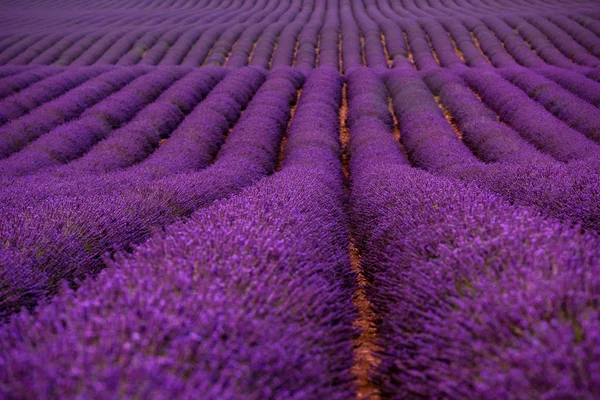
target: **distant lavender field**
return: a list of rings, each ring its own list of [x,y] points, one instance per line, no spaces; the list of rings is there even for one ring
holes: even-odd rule
[[[227,0],[0,0],[0,399],[600,399],[600,3],[591,0]]]

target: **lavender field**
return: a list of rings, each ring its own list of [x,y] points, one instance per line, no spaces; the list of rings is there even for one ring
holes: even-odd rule
[[[600,399],[600,2],[593,0],[0,0],[0,399]]]

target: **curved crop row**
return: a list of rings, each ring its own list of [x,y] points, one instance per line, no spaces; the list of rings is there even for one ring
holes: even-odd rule
[[[351,374],[355,311],[352,303],[353,281],[346,249],[348,244],[338,142],[331,148],[314,143],[317,153],[295,146],[287,153],[290,161],[276,174],[243,191],[237,196],[195,213],[188,221],[171,226],[127,256],[118,256],[97,279],[87,281],[75,292],[66,289],[48,305],[40,308],[36,316],[14,316],[0,334],[0,360],[5,367],[0,375],[0,385],[6,393],[33,396],[42,395],[49,384],[60,397],[86,396],[101,390],[105,395],[193,397],[199,393],[214,398],[303,398],[310,397],[344,399],[352,396],[354,388]],[[341,81],[336,71],[324,72],[317,70],[308,79],[298,111],[310,105],[327,109],[317,119],[328,126],[337,122],[336,96],[338,107]],[[302,123],[289,132],[291,143],[305,144],[314,137],[312,128]],[[111,326],[110,333],[90,336],[77,328],[91,320],[94,326]],[[60,372],[68,366],[82,371],[81,375],[64,376]],[[133,364],[130,357],[142,351],[144,355]],[[331,100],[323,103],[312,91]],[[56,316],[60,316],[61,328],[56,330]],[[87,375],[97,376],[92,384]],[[122,320],[124,324],[114,324],[115,318]],[[20,384],[29,380],[35,382],[26,386]],[[110,371],[103,366],[110,360]],[[146,385],[136,384],[141,378]],[[31,348],[35,336],[36,349]]]
[[[528,70],[511,70],[505,71],[501,74],[526,93],[533,99],[544,106],[548,111],[574,129],[582,133],[590,139],[600,143],[600,111],[595,107],[568,92],[553,82]]]
[[[3,99],[27,88],[33,84],[48,77],[59,73],[61,69],[51,67],[49,68],[30,68],[9,76],[5,77],[0,80],[0,98]]]
[[[13,299],[4,303],[2,313],[6,315],[56,290],[61,279],[81,278],[102,268],[101,256],[108,251],[127,247],[147,239],[153,227],[167,225],[199,208],[208,206],[217,199],[230,196],[274,170],[281,137],[285,130],[290,108],[290,103],[279,102],[288,112],[273,114],[269,112],[270,105],[262,105],[263,101],[278,93],[289,101],[293,101],[297,87],[281,84],[291,81],[299,86],[302,81],[296,72],[282,70],[274,73],[261,88],[249,106],[253,112],[247,112],[230,133],[212,166],[204,170],[157,180],[150,183],[143,175],[137,179],[132,173],[112,191],[86,194],[84,186],[81,195],[52,197],[18,214],[9,210],[0,235],[5,246],[0,252],[22,252],[24,270],[40,271],[44,274],[19,275],[16,280],[2,283],[3,292],[0,297]],[[108,174],[91,181],[92,189],[111,188],[111,178]],[[0,270],[20,268],[18,264],[0,266]],[[31,289],[42,286],[41,290]]]
[[[439,101],[451,112],[452,120],[460,128],[461,139],[473,152],[480,159],[485,162],[525,163],[530,164],[548,163],[554,161],[551,157],[538,151],[510,127],[498,121],[497,114],[491,110],[470,90],[466,84],[459,76],[439,71],[425,76],[425,81],[433,93],[439,95]]]
[[[9,122],[0,128],[0,158],[5,158],[21,149],[30,142],[60,125],[65,123],[79,116],[97,103],[124,87],[137,77],[149,71],[140,67],[133,69],[118,69],[109,71],[94,78],[74,89],[40,106],[28,114]]]
[[[416,166],[430,170],[444,169],[452,165],[461,165],[477,163],[477,159],[465,145],[461,142],[444,117],[428,87],[417,74],[411,71],[392,70],[385,80],[392,99],[393,108],[397,117],[401,133],[401,141],[408,154],[410,161]]]
[[[523,92],[494,73],[482,72],[473,73],[466,71],[464,76],[468,83],[489,106],[497,112],[501,119],[511,126],[539,149],[550,154],[558,160],[567,161],[581,159],[600,155],[600,147],[596,144],[555,117],[546,112],[545,108],[531,99]]]
[[[17,118],[24,114],[29,113],[34,109],[93,78],[108,70],[102,67],[94,67],[83,69],[70,69],[58,74],[49,77],[20,91],[20,92],[0,101],[0,126],[11,120]]]
[[[441,66],[445,68],[488,67],[488,60],[494,67],[537,67],[555,66],[568,69],[597,68],[600,64],[595,34],[565,15],[559,6],[550,4],[519,13],[517,9],[527,10],[526,5],[516,6],[513,11],[496,14],[491,6],[480,3],[478,7],[486,12],[478,13],[462,4],[390,3],[386,0],[359,2],[352,0],[312,0],[307,2],[262,0],[242,3],[238,0],[209,10],[182,12],[160,16],[151,12],[146,16],[106,14],[104,18],[78,14],[79,22],[67,21],[61,31],[48,20],[47,35],[24,35],[14,32],[0,46],[0,64],[86,65],[101,64],[132,65],[181,65],[195,67],[206,65],[220,66],[230,63],[230,67],[238,68],[249,64],[249,58],[258,47],[255,65],[265,67],[296,66],[307,71],[318,65],[333,67],[340,64],[333,55],[341,47],[345,65],[350,69],[361,66],[380,68],[408,66],[406,56],[410,56],[418,68],[424,70]],[[586,5],[581,4],[576,12],[586,12]],[[325,55],[320,63],[321,51]]]
[[[477,187],[408,167],[388,126],[368,114],[350,125],[351,215],[364,273],[369,281],[366,290],[377,317],[377,344],[382,348],[373,355],[380,360],[372,376],[385,398],[427,397],[436,398],[481,398],[574,395],[585,399],[599,395],[595,357],[600,341],[596,328],[598,305],[595,299],[600,291],[598,238],[544,219],[530,210],[511,206]],[[360,110],[372,103],[385,104],[375,76],[352,76],[349,82],[349,107]],[[365,135],[365,120],[377,124]],[[360,86],[360,97],[353,94],[352,85]],[[363,90],[370,85],[373,91]]]
[[[0,161],[0,170],[3,176],[18,176],[28,174],[48,167],[67,163],[84,154],[96,143],[106,137],[116,128],[130,121],[145,107],[152,102],[166,89],[184,75],[186,71],[165,71],[158,69],[133,81],[122,90],[114,94],[85,111],[77,120],[64,124],[45,134],[5,160]]]

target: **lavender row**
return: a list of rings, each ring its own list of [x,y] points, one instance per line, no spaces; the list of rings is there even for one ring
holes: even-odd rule
[[[281,16],[290,6],[291,1],[282,1],[284,2],[270,3],[261,12],[254,15],[242,24],[231,27],[214,43],[210,53],[204,61],[204,65],[223,65],[227,62],[235,43],[242,45],[242,42],[237,40],[241,38],[255,37],[263,31],[265,27],[278,20]],[[249,43],[243,43],[247,46]]]
[[[404,33],[396,21],[385,16],[385,10],[380,10],[378,6],[377,2],[365,2],[365,12],[380,26],[385,42],[384,50],[386,51],[388,67],[390,63],[393,68],[412,67],[412,66],[408,60],[408,51],[404,37]],[[384,4],[388,7],[389,7],[389,4]]]
[[[588,78],[582,74],[562,69],[555,68],[553,69],[544,69],[539,71],[540,74],[547,78],[551,79],[573,93],[595,106],[600,106],[600,83]]]
[[[186,73],[180,70],[168,70],[164,71],[159,69],[136,79],[122,90],[114,94],[85,111],[77,120],[64,124],[45,134],[5,160],[0,161],[0,170],[3,176],[18,176],[28,174],[44,168],[67,163],[88,151],[94,144],[103,139],[114,129],[128,122],[145,107],[152,102],[167,88]]]
[[[24,89],[19,92],[0,101],[0,125],[4,124],[8,121],[30,112],[37,107],[55,98],[106,71],[106,68],[98,67],[91,68],[67,70],[55,75],[53,75]]]
[[[265,78],[263,70],[252,68],[243,68],[230,73],[224,78],[225,70],[204,68],[185,77],[162,94],[157,101],[139,113],[132,122],[113,132],[110,137],[94,147],[85,156],[66,165],[51,169],[14,181],[13,185],[0,192],[0,199],[5,200],[4,206],[14,214],[26,206],[37,205],[50,198],[56,197],[104,195],[118,193],[128,186],[132,179],[136,181],[155,179],[177,173],[192,172],[205,168],[213,162],[230,129],[238,120],[243,110]],[[272,105],[276,109],[281,98],[274,96],[269,101],[263,100],[264,105]],[[116,173],[95,182],[97,174]],[[19,188],[18,194],[13,193],[15,186]],[[283,87],[284,93],[290,89]],[[168,134],[168,139],[160,139]]]
[[[80,40],[86,36],[88,36],[83,33],[79,32],[75,32],[67,35],[63,37],[57,42],[49,48],[41,52],[27,63],[34,64],[49,65],[53,63],[65,52],[65,50],[76,44],[80,42]]]
[[[44,38],[46,36],[38,34],[29,35],[14,43],[0,53],[0,65],[5,65],[17,56],[22,53],[28,48]]]
[[[539,149],[550,154],[558,160],[567,161],[594,157],[600,155],[600,147],[596,144],[546,111],[544,107],[531,99],[522,91],[509,83],[493,72],[479,72],[465,71],[464,76],[469,84],[488,105],[508,124]]]
[[[119,255],[97,279],[86,282],[74,293],[67,289],[34,316],[23,314],[14,317],[0,331],[3,372],[0,377],[5,392],[40,396],[50,384],[60,397],[87,396],[100,391],[105,395],[192,397],[199,393],[214,398],[302,398],[311,397],[343,399],[353,396],[352,358],[355,312],[352,302],[353,280],[346,250],[348,243],[338,141],[333,147],[314,145],[321,151],[308,153],[303,146],[294,146],[286,152],[290,162],[279,172],[232,198],[195,213],[186,223],[171,226],[127,256]],[[316,117],[319,123],[335,125],[341,81],[337,73],[316,70],[308,79],[298,112],[307,107],[319,107],[323,112]],[[287,143],[307,144],[317,137],[306,118],[297,116],[292,124]],[[95,332],[97,326],[111,326],[110,331],[91,340],[86,332]],[[80,376],[61,374],[67,364],[82,371]],[[53,331],[58,315],[64,323],[61,330]],[[129,360],[141,351],[146,355],[133,364]],[[34,335],[37,345],[35,349],[31,345]],[[110,357],[111,370],[105,368]],[[94,381],[83,378],[93,374]],[[23,386],[30,379],[36,383]]]
[[[132,69],[118,69],[106,72],[59,97],[38,107],[30,113],[8,123],[0,128],[0,158],[4,158],[14,153],[30,142],[54,128],[79,116],[87,109],[124,86],[147,71],[141,67]]]
[[[510,206],[499,197],[453,179],[439,177],[408,167],[389,126],[389,115],[375,118],[367,114],[350,125],[351,220],[361,255],[361,268],[368,279],[367,294],[377,316],[377,344],[382,348],[373,355],[380,360],[372,376],[385,398],[425,397],[438,398],[505,397],[574,395],[583,399],[598,396],[597,367],[594,358],[600,347],[595,299],[600,291],[600,282],[597,277],[599,238],[542,218],[530,210]],[[382,110],[386,98],[383,86],[370,71],[349,76],[349,103],[352,110],[363,110],[376,103]]]
[[[60,397],[90,396],[100,391],[106,396],[193,397],[199,393],[212,398],[297,398],[316,397],[343,399],[352,397],[352,345],[354,313],[348,281],[349,262],[342,246],[347,239],[342,206],[334,191],[323,182],[323,176],[308,175],[305,169],[293,169],[258,184],[236,197],[199,213],[186,223],[169,228],[165,237],[154,238],[129,257],[120,257],[95,280],[87,282],[75,292],[65,291],[49,305],[41,308],[36,316],[19,315],[0,330],[3,370],[0,380],[5,393],[41,397],[49,384]],[[83,375],[69,375],[62,372],[75,368]],[[65,322],[61,329],[53,331],[57,321]],[[134,363],[128,361],[142,352],[143,356]],[[96,336],[90,332],[106,332]]]
[[[562,220],[569,224],[578,224],[588,230],[600,230],[598,223],[600,214],[598,194],[598,187],[600,183],[599,166],[594,158],[563,165],[536,151],[518,136],[510,127],[498,122],[493,112],[485,107],[457,76],[445,76],[441,73],[431,74],[426,79],[432,89],[440,95],[441,103],[448,107],[452,114],[464,141],[476,155],[486,162],[501,162],[500,165],[486,165],[473,157],[455,135],[432,98],[418,78],[411,78],[398,73],[389,75],[388,81],[399,122],[402,143],[414,165],[447,176],[473,182],[518,204],[536,207],[546,215]],[[425,110],[419,111],[420,103]]]
[[[492,3],[480,1],[470,1],[458,0],[450,2],[431,1],[427,3],[412,0],[398,3],[378,1],[378,7],[386,7],[398,17],[403,19],[434,18],[448,16],[455,17],[492,15],[499,14],[523,14],[540,13],[545,14],[570,12],[583,23],[593,27],[594,19],[589,17],[594,15],[595,10],[593,2],[532,2],[514,1],[502,3]],[[81,16],[82,20],[88,24],[94,24],[98,27],[110,26],[115,21],[107,21],[108,18],[126,21],[136,25],[147,26],[178,23],[187,24],[195,21],[185,17],[193,13],[202,21],[204,14],[212,11],[213,15],[235,12],[240,6],[241,1],[214,2],[199,1],[187,2],[156,2],[151,6],[138,2],[132,1],[123,3],[115,2],[106,2],[96,5],[92,8],[76,2],[63,2],[62,7],[78,9],[82,11],[96,10],[96,14]],[[43,27],[48,29],[63,25],[75,25],[72,21],[61,15],[50,14],[36,20],[23,19],[28,29],[34,22],[43,23]],[[120,15],[116,16],[110,11],[116,8],[128,10],[124,16]],[[19,24],[10,20],[6,22],[16,31]],[[48,3],[40,5],[37,1],[36,7],[52,7]],[[133,10],[138,11],[138,15],[132,15]]]
[[[315,4],[314,10],[307,24],[303,27],[298,36],[297,40],[297,44],[294,49],[294,57],[293,62],[295,67],[307,74],[318,64],[321,65],[320,54],[317,56],[320,35],[325,22],[323,18],[327,18],[323,0]],[[275,66],[275,59],[274,57],[272,66]]]
[[[518,65],[514,59],[505,51],[502,43],[493,32],[488,29],[484,22],[473,18],[464,20],[465,27],[472,33],[472,38],[477,41],[477,44],[480,50],[494,67],[513,67]]]
[[[149,182],[143,175],[138,178],[132,173],[112,191],[86,194],[85,186],[81,190],[83,194],[64,197],[58,196],[49,198],[40,204],[17,213],[8,209],[6,222],[2,227],[1,237],[6,245],[2,252],[7,253],[22,252],[20,265],[10,264],[2,266],[1,270],[16,269],[23,272],[17,277],[1,286],[8,289],[1,297],[9,299],[4,302],[3,315],[8,314],[25,305],[29,306],[56,290],[60,280],[81,278],[102,268],[101,256],[108,251],[124,248],[146,240],[153,228],[169,224],[201,207],[206,207],[216,200],[234,194],[274,170],[281,137],[286,127],[290,105],[280,98],[293,99],[298,86],[286,86],[290,81],[299,86],[302,81],[297,72],[279,70],[261,88],[250,105],[253,109],[253,113],[246,113],[231,132],[212,166],[202,171],[176,175]],[[278,93],[280,108],[287,108],[288,112],[272,114],[270,105],[262,105],[264,101]],[[113,186],[110,175],[104,175],[90,181],[90,185],[96,188]],[[279,92],[283,87],[289,88],[287,93]],[[36,271],[28,276],[26,271]]]
[[[546,54],[549,51],[557,51],[551,46],[541,46],[534,41],[532,41],[530,36],[526,35],[526,22],[520,21],[511,26],[500,18],[494,17],[487,17],[482,20],[498,38],[502,40],[502,46],[514,59],[519,64],[530,68],[541,67],[545,65],[547,61],[554,65],[571,67],[571,63],[552,63],[552,57],[548,58]]]
[[[356,187],[354,212],[360,224],[380,226],[368,239],[363,251],[364,267],[372,280],[369,297],[381,321],[379,343],[385,350],[376,356],[382,360],[374,379],[381,385],[384,396],[461,397],[558,396],[574,395],[581,398],[595,398],[598,394],[597,369],[594,360],[600,344],[596,321],[598,311],[594,305],[600,289],[596,276],[598,263],[598,239],[543,219],[529,211],[508,206],[502,200],[475,187],[401,167],[384,165],[355,181]],[[373,210],[394,210],[377,217]],[[424,202],[437,207],[423,207]]]
[[[161,140],[168,138],[184,119],[225,75],[223,70],[206,68],[197,73],[188,74],[163,91],[157,99],[138,112],[132,120],[109,133],[103,140],[89,148],[85,155],[54,171],[48,172],[59,176],[79,176],[89,174],[100,174],[123,169],[143,160],[157,148]]]
[[[325,13],[325,18],[320,35],[318,62],[317,66],[333,68],[341,70],[341,50],[339,45],[340,29],[340,21],[338,9],[338,4],[339,0],[327,0],[327,5]]]
[[[521,17],[514,16],[506,18],[505,21],[513,28],[518,30],[518,32],[529,45],[543,59],[550,64],[564,68],[571,68],[576,65],[557,48],[553,44],[549,39],[534,26],[530,24]]]
[[[426,19],[417,22],[383,14],[383,10],[371,3],[363,7],[357,3],[331,0],[326,8],[323,1],[318,2],[309,23],[288,28],[294,38],[304,30],[299,48],[301,57],[300,68],[314,68],[317,51],[321,52],[319,36],[333,35],[339,28],[339,16],[344,20],[341,39],[333,36],[322,43],[326,52],[333,50],[341,41],[346,65],[350,68],[366,65],[377,68],[387,68],[389,64],[399,67],[407,66],[405,58],[397,58],[397,54],[407,54],[407,47],[402,38],[404,34],[417,67],[425,70],[439,67],[462,68],[466,65],[487,67],[486,57],[495,67],[513,67],[520,64],[529,67],[553,65],[565,68],[598,67],[597,57],[549,20],[541,17],[528,20],[517,16],[468,18],[463,21]],[[268,68],[269,60],[275,53],[278,33],[297,16],[303,18],[314,10],[296,3],[276,3],[266,0],[262,0],[230,16],[241,23],[232,25],[217,18],[209,24],[188,27],[187,31],[178,26],[160,27],[150,30],[137,29],[101,34],[70,34],[63,37],[39,38],[33,55],[24,56],[11,63],[32,63],[66,65],[116,64],[121,65],[148,64],[197,66],[204,65],[225,65],[230,54],[234,56],[231,67],[245,66],[256,42],[261,41],[260,56],[254,64]],[[294,60],[280,51],[281,56],[277,56],[277,65],[293,66]],[[295,46],[286,34],[286,54]],[[47,44],[55,42],[56,48],[47,48]],[[321,65],[333,66],[329,59]],[[281,64],[279,57],[285,57],[285,64]],[[385,50],[381,39],[385,35]]]
[[[186,118],[160,147],[149,157],[134,168],[136,174],[144,173],[154,177],[160,177],[175,173],[189,172],[207,167],[214,159],[223,142],[227,139],[229,131],[239,119],[242,112],[264,112],[269,105],[274,114],[283,113],[283,118],[287,112],[286,107],[282,108],[278,102],[282,101],[289,103],[293,100],[287,97],[297,87],[298,83],[293,81],[283,81],[279,83],[283,85],[280,91],[284,97],[275,93],[269,97],[264,96],[259,104],[255,101],[253,106],[246,109],[252,98],[265,79],[265,75],[260,69],[250,68],[243,68],[230,73]],[[74,170],[79,171],[79,167],[75,166]]]
[[[360,31],[362,39],[362,45],[364,53],[364,59],[367,66],[372,68],[381,69],[388,69],[388,59],[385,53],[382,38],[382,33],[379,24],[377,23],[368,15],[362,2],[352,2],[352,8],[356,22]]]
[[[480,43],[472,31],[469,31],[461,21],[445,19],[440,22],[448,32],[449,35],[454,41],[458,50],[462,53],[466,64],[471,67],[478,68],[491,68],[491,63],[489,59],[485,54],[480,47]]]
[[[496,113],[486,106],[458,75],[442,71],[427,74],[424,79],[434,95],[438,96],[440,105],[446,108],[450,118],[450,122],[455,124],[461,136],[461,141],[481,160],[487,163],[499,162],[525,164],[546,164],[555,161],[548,155],[540,152],[509,126],[499,121]]]
[[[557,26],[575,40],[595,57],[600,57],[600,45],[597,40],[597,38],[594,34],[566,16],[556,15],[558,16],[552,16],[548,18],[549,21]]]
[[[307,8],[302,8],[302,4],[297,2],[291,1],[285,9],[275,14],[271,14],[258,25],[249,28],[253,35],[243,33],[239,42],[235,44],[234,50],[228,60],[226,65],[229,67],[237,67],[247,65],[261,66],[266,69],[273,65],[272,60],[274,53],[275,46],[279,47],[283,44],[288,50],[293,52],[295,48],[295,43],[280,43],[283,31],[288,26],[299,20],[307,20],[310,10]]]
[[[256,69],[248,68],[233,72],[218,84],[225,72],[221,69],[208,69],[208,73],[204,73],[189,75],[163,93],[157,101],[145,109],[130,123],[115,131],[107,138],[95,146],[84,156],[61,168],[48,172],[58,179],[78,177],[84,180],[86,175],[101,174],[123,170],[134,165],[132,172],[137,179],[147,175],[158,177],[174,173],[181,173],[203,168],[212,162],[222,143],[230,127],[236,123],[242,111],[264,80],[264,73]],[[118,180],[124,185],[128,174]]]
[[[594,106],[581,99],[565,90],[557,84],[533,72],[526,70],[509,70],[501,74],[526,93],[533,99],[544,106],[548,111],[574,129],[582,133],[590,139],[600,143],[600,111]]]
[[[53,33],[55,34],[44,35],[40,40],[33,43],[20,51],[17,56],[11,59],[6,63],[9,65],[25,65],[29,63],[40,54],[53,46],[57,45],[58,43],[65,35],[64,33]]]
[[[397,117],[401,133],[401,141],[411,162],[418,167],[430,170],[437,170],[447,168],[453,165],[466,165],[475,164],[480,162],[459,139],[448,123],[427,86],[416,72],[399,70],[394,69],[387,75],[386,82],[392,101],[394,111]]]
[[[413,45],[416,58],[421,58],[419,69],[435,67],[432,56],[443,66],[457,67],[481,61],[481,52],[489,54],[495,66],[514,66],[516,62],[529,66],[541,66],[546,62],[567,67],[576,66],[560,52],[564,50],[562,42],[571,40],[576,48],[576,54],[566,54],[582,65],[595,66],[593,62],[580,62],[576,55],[588,51],[559,27],[545,18],[531,19],[552,27],[549,40],[531,23],[522,18],[509,15],[505,17],[510,27],[499,17],[468,18],[463,21],[471,32],[467,31],[476,42],[469,40],[460,21],[444,19],[444,28],[434,19],[422,19],[416,24],[401,17],[382,2],[370,2],[361,7],[356,3],[331,1],[327,7],[328,11],[342,10],[341,15],[347,20],[342,31],[356,38],[357,29],[365,33],[366,52],[370,52],[366,65],[381,67],[387,65],[379,39],[380,31],[388,31],[392,46],[403,46],[397,23],[402,26]],[[165,64],[174,65],[182,62],[191,65],[220,63],[230,50],[238,37],[242,37],[246,51],[252,47],[246,38],[252,37],[252,43],[257,41],[264,25],[271,23],[283,24],[293,14],[283,10],[290,4],[281,3],[276,6],[271,2],[255,2],[229,15],[239,21],[244,21],[245,25],[227,26],[219,16],[213,20],[203,16],[209,24],[190,26],[185,33],[178,26],[168,25],[161,26],[152,31],[139,30],[123,31],[111,37],[86,39],[86,43],[94,44],[97,49],[87,53],[85,63],[132,63],[137,62],[152,63],[161,62],[165,56],[170,59]],[[147,62],[142,58],[163,35],[170,37],[166,42],[176,47],[173,56],[163,40]],[[361,54],[357,47],[347,51],[347,65],[358,66],[355,58]],[[69,34],[60,40],[80,45],[84,38],[72,40],[77,34]],[[294,7],[302,13],[310,9],[294,3]],[[313,51],[320,44],[316,41],[312,43]],[[265,38],[272,37],[273,33],[270,29]],[[457,42],[463,42],[464,54]],[[210,50],[215,46],[220,50],[215,53]],[[248,33],[242,36],[241,32],[249,29]],[[426,32],[417,27],[419,22]],[[315,23],[321,18],[315,14]],[[540,59],[536,52],[545,60]]]
[[[5,78],[11,76],[13,76],[25,71],[30,71],[41,67],[39,66],[3,66],[1,67],[0,68],[0,79]]]
[[[5,209],[12,208],[10,212],[15,213],[29,206],[38,205],[51,198],[75,196],[112,195],[125,189],[131,180],[140,181],[159,178],[173,173],[192,172],[205,168],[213,161],[229,131],[239,118],[242,111],[266,77],[260,69],[246,68],[235,71],[224,78],[225,69],[205,69],[189,74],[164,92],[156,101],[138,114],[132,122],[114,131],[114,135],[103,141],[81,158],[71,163],[19,179],[0,193]],[[170,134],[167,140],[161,140],[161,131],[164,136]],[[13,193],[15,186],[19,188],[18,194]],[[108,171],[116,174],[104,176]],[[97,180],[99,174],[104,175]]]
[[[27,69],[21,72],[0,79],[0,98],[4,99],[9,96],[17,93],[27,88],[37,82],[60,72],[59,68],[48,67],[50,68],[43,68]]]
[[[160,49],[155,49],[154,43],[164,35],[168,35],[172,38],[178,35],[171,32],[166,33],[164,29],[160,29],[143,35],[143,31],[136,31],[130,32],[125,35],[117,33],[111,33],[93,41],[93,46],[83,54],[70,49],[71,53],[68,57],[62,58],[59,62],[64,65],[72,62],[76,65],[89,65],[95,63],[110,63],[131,64],[140,61],[141,57],[145,64],[149,62],[144,61],[146,55],[150,54],[150,59],[157,58],[159,62],[165,54],[161,53]],[[77,44],[78,49],[82,48],[81,44]],[[159,46],[164,50],[164,44]],[[185,45],[185,39],[181,43]],[[217,18],[216,23],[221,19]],[[148,54],[144,55],[147,50]]]
[[[590,54],[590,50],[581,45],[568,34],[547,19],[536,16],[533,16],[526,19],[539,30],[542,34],[547,36],[554,46],[569,59],[578,64],[591,67],[600,67],[600,61],[598,58],[598,53],[594,54]]]
[[[535,150],[531,145],[522,140],[510,126],[498,122],[493,111],[485,107],[459,77],[439,72],[429,74],[425,79],[434,92],[440,96],[440,103],[448,108],[461,135],[462,143],[453,131],[429,92],[420,79],[397,71],[389,75],[387,81],[393,100],[394,108],[398,117],[402,144],[414,166],[426,169],[441,175],[473,182],[517,204],[536,207],[544,214],[563,221],[568,224],[577,224],[590,231],[599,231],[600,212],[598,194],[600,182],[600,166],[593,156],[566,164],[559,163],[548,156]],[[475,158],[473,153],[485,162],[500,163],[487,165]],[[469,152],[464,144],[468,145],[473,152]]]
[[[464,68],[466,60],[463,58],[461,59],[457,54],[460,50],[452,42],[452,38],[440,22],[433,20],[422,22],[422,27],[430,41],[432,49],[435,51],[441,66],[449,68]]]
[[[272,68],[276,68],[284,66],[293,66],[300,46],[299,37],[305,26],[317,19],[316,10],[323,5],[323,0],[317,1],[311,8],[307,7],[301,7],[291,21],[287,23],[278,22],[266,30],[257,41],[250,64],[251,65],[259,65],[268,68],[270,63]],[[277,31],[278,35],[274,35]]]
[[[202,64],[206,58],[210,53],[218,38],[225,33],[228,28],[239,35],[244,26],[240,24],[231,25],[231,23],[237,21],[241,23],[248,19],[261,19],[266,16],[266,12],[257,12],[257,10],[263,10],[266,8],[273,7],[274,3],[272,0],[260,0],[253,4],[251,9],[242,13],[235,19],[227,23],[219,24],[207,29],[189,49],[181,62],[181,65],[196,67]]]

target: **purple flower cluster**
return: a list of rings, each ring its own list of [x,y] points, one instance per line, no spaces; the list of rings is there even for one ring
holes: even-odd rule
[[[26,145],[54,128],[78,117],[94,105],[122,88],[134,79],[148,71],[141,68],[133,69],[117,69],[109,71],[52,100],[37,107],[29,113],[11,121],[0,127],[0,158],[5,158],[21,149]]]
[[[407,152],[412,163],[419,167],[433,171],[455,165],[462,165],[476,163],[477,159],[466,146],[462,143],[446,120],[428,87],[416,73],[411,71],[393,70],[386,76],[386,81],[393,103],[393,108],[398,120],[401,133],[401,142]]]
[[[509,70],[504,72],[503,76],[520,88],[533,99],[545,107],[548,111],[574,129],[582,133],[589,138],[600,143],[600,114],[596,107],[581,99],[575,95],[570,93],[552,81],[547,79],[528,70],[522,70]]]
[[[274,72],[257,93],[248,107],[253,111],[244,115],[231,131],[211,167],[197,172],[183,173],[151,181],[148,175],[134,170],[129,173],[113,175],[98,175],[57,183],[41,175],[24,187],[24,193],[12,199],[12,206],[6,205],[0,211],[4,220],[0,235],[5,246],[0,252],[21,251],[26,265],[30,264],[46,273],[38,279],[44,279],[43,290],[31,295],[29,290],[23,290],[23,298],[13,293],[17,301],[1,312],[8,313],[30,303],[25,302],[53,292],[60,280],[80,278],[102,267],[101,256],[108,251],[127,247],[147,239],[153,228],[167,225],[199,208],[208,206],[217,199],[229,196],[268,174],[274,170],[281,137],[286,129],[290,107],[304,78],[296,71],[283,69]],[[0,286],[9,291],[26,284],[9,282]],[[11,199],[12,187],[8,187],[0,196]],[[6,263],[0,269],[19,268],[16,264]],[[35,198],[33,205],[28,202],[29,198]],[[274,101],[280,111],[273,108]]]
[[[439,96],[439,101],[442,106],[446,107],[451,116],[451,120],[460,131],[461,139],[477,157],[486,162],[501,162],[515,164],[542,164],[554,161],[551,157],[538,151],[515,131],[498,120],[497,114],[486,106],[459,76],[445,71],[437,71],[426,75],[425,80],[432,92]]]
[[[600,147],[580,133],[561,121],[556,117],[546,112],[544,106],[531,99],[523,92],[493,72],[483,72],[467,71],[463,74],[467,82],[477,93],[499,116],[501,120],[509,125],[525,138],[542,151],[548,153],[560,161],[568,161],[600,156]]]
[[[539,71],[540,74],[549,79],[551,79],[566,89],[595,106],[600,105],[600,83],[594,81],[581,74],[563,69],[554,68],[552,69],[544,69]]]
[[[22,0],[0,4],[0,398],[322,399],[596,399],[600,397],[600,25],[598,5],[592,0],[541,1],[513,0],[104,0]]]
[[[58,74],[49,77],[19,92],[0,101],[0,125],[4,124],[8,121],[19,117],[24,114],[29,113],[34,109],[45,103],[78,86],[104,72],[106,72],[106,68],[100,67],[94,67],[82,69],[76,68],[70,69]]]
[[[599,368],[596,361],[600,348],[597,320],[600,312],[596,299],[599,292],[600,238],[543,218],[530,209],[511,206],[500,198],[475,186],[410,168],[393,137],[386,114],[375,116],[365,112],[350,120],[351,213],[352,225],[361,255],[361,267],[368,280],[367,295],[377,317],[377,342],[381,350],[373,354],[379,361],[372,378],[385,398],[474,398],[567,397],[592,398],[600,394]],[[365,70],[350,75],[348,92],[351,110],[366,110],[373,104],[385,105],[384,87],[373,73]]]
[[[58,127],[47,133],[7,159],[0,161],[0,173],[5,176],[21,176],[45,168],[56,165],[64,164],[84,154],[95,144],[110,134],[114,134],[113,129],[130,121],[142,110],[147,112],[151,107],[144,108],[149,103],[153,102],[160,94],[164,90],[184,75],[184,71],[174,70],[165,71],[158,69],[146,75],[139,77],[123,89],[84,111],[78,119]],[[145,118],[145,123],[149,125],[153,121]],[[163,125],[170,121],[161,121]]]
[[[300,68],[306,74],[317,66],[339,68],[341,63],[349,70],[362,66],[380,69],[414,67],[423,70],[443,68],[488,67],[514,67],[518,65],[535,68],[554,66],[571,69],[597,68],[600,64],[595,20],[586,19],[585,14],[595,10],[590,4],[579,2],[570,5],[488,4],[480,1],[430,2],[411,0],[395,4],[386,0],[313,0],[309,1],[289,0],[218,1],[198,0],[167,3],[154,7],[141,7],[144,11],[138,15],[130,11],[125,15],[115,14],[108,3],[90,13],[84,5],[65,0],[67,12],[59,15],[51,13],[46,17],[31,9],[8,14],[2,22],[7,34],[0,39],[0,65],[71,65],[86,66],[95,64],[185,66],[224,66],[235,68],[252,65],[267,69],[288,66]],[[572,6],[572,13],[567,16],[564,10]],[[116,9],[123,9],[123,4],[115,4]],[[133,1],[128,7],[140,5]]]
[[[52,76],[60,72],[60,68],[50,67],[48,68],[28,68],[17,72],[1,79],[0,80],[0,98],[4,99],[8,96],[13,95],[27,88],[33,84],[39,81]],[[6,67],[2,67],[3,71]]]
[[[312,397],[340,399],[351,397],[354,389],[351,375],[355,312],[352,302],[353,280],[346,251],[348,240],[343,200],[344,196],[338,146],[312,144],[321,152],[307,152],[302,144],[311,142],[315,134],[300,114],[291,126],[286,164],[281,171],[232,198],[195,213],[187,222],[174,224],[129,255],[118,255],[97,279],[86,281],[76,292],[66,289],[50,304],[40,308],[35,316],[23,314],[13,318],[0,332],[1,386],[8,395],[43,396],[50,385],[59,397],[89,396],[93,394],[162,397],[166,395],[185,398],[199,392],[217,398]],[[325,106],[318,122],[333,124],[337,121],[337,109],[328,105],[339,105],[341,82],[338,72],[318,69],[308,79],[298,109]],[[266,82],[274,96],[281,83],[274,77]],[[332,169],[331,160],[337,160],[337,167]]]

